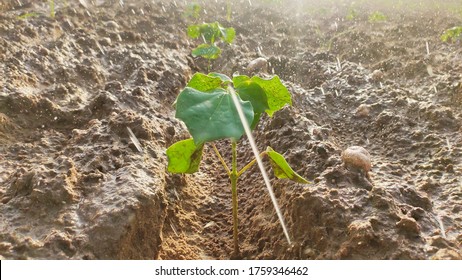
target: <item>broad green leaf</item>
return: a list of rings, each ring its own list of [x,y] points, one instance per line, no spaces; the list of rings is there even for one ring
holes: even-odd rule
[[[234,28],[224,28],[221,26],[219,26],[220,31],[222,36],[222,39],[226,42],[230,44],[232,43],[235,37],[236,33]]]
[[[206,43],[213,45],[217,39],[221,39],[225,42],[231,44],[235,37],[235,32],[234,28],[225,28],[217,22],[213,23],[205,23],[198,25],[192,25],[188,27],[188,35],[192,38],[198,38],[202,35]]]
[[[294,171],[293,170],[282,155],[276,152],[270,147],[267,148],[267,153],[269,157],[275,176],[280,179],[286,178],[296,182],[305,184],[310,183]]]
[[[216,77],[220,78],[223,83],[228,84],[226,83],[231,83],[232,81],[229,77],[223,74],[219,73],[211,72],[213,73],[209,73],[208,76],[215,77]]]
[[[190,25],[192,26],[188,26],[187,33],[189,37],[194,39],[199,37],[200,35],[200,25]]]
[[[218,22],[214,22],[216,23],[205,23],[200,26],[200,32],[204,37],[207,43],[213,44],[217,38],[220,38],[221,32],[219,26],[220,26]]]
[[[176,106],[176,117],[182,120],[186,125],[196,144],[199,145],[203,143],[220,139],[230,138],[237,140],[244,134],[244,130],[233,102],[230,93],[221,88],[206,92],[199,91],[190,87],[186,87],[178,96]],[[251,103],[247,101],[243,101],[238,97],[241,106],[248,123],[252,123],[254,115],[253,109]]]
[[[240,85],[235,88],[242,100],[251,102],[254,112],[254,119],[252,125],[251,123],[251,128],[254,129],[258,123],[261,115],[265,110],[269,109],[267,97],[263,89],[256,83],[249,80],[238,84]]]
[[[255,113],[261,113],[270,108],[269,107],[267,97],[264,91],[257,83],[248,81],[241,83],[235,88],[242,100],[251,102]]]
[[[264,79],[257,76],[253,76],[250,80],[256,83],[265,91],[267,98],[269,109],[266,110],[266,113],[271,117],[275,112],[280,110],[287,104],[292,106],[291,96],[287,88],[283,85],[278,76],[274,76],[273,78],[269,79]]]
[[[235,88],[239,87],[241,83],[251,80],[249,79],[251,78],[245,75],[236,75],[238,76],[233,76],[233,83]]]
[[[172,173],[193,173],[198,171],[199,167],[202,157],[203,148],[203,144],[196,146],[192,138],[176,142],[169,147],[166,152],[168,159],[168,171]]]
[[[233,77],[233,82],[236,88],[241,86],[242,84],[250,81],[259,85],[263,90],[267,98],[268,109],[265,110],[267,114],[271,117],[275,112],[283,108],[287,104],[292,105],[291,95],[285,86],[283,85],[278,76],[274,76],[273,78],[269,79],[264,79],[257,76],[249,77],[244,75],[241,75]]]
[[[192,51],[192,56],[194,57],[201,56],[207,59],[214,59],[218,58],[221,53],[221,49],[218,47],[214,45],[204,44],[202,44],[200,45]]]
[[[220,77],[212,76],[211,74],[207,75],[202,73],[195,73],[191,79],[186,86],[189,87],[193,88],[199,91],[203,91],[204,92],[213,90],[221,87],[222,83],[222,79]]]

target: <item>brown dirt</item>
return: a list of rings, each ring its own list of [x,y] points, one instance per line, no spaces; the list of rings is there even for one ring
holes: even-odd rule
[[[293,241],[292,245],[287,244],[260,175],[255,167],[241,178],[239,184],[239,207],[241,257],[245,259],[462,259],[462,201],[461,172],[462,138],[461,134],[462,76],[461,43],[444,44],[438,39],[442,31],[460,23],[461,19],[450,2],[445,6],[409,6],[413,11],[387,6],[353,6],[347,1],[321,7],[306,1],[291,5],[273,3],[262,6],[260,1],[234,1],[232,23],[226,23],[222,2],[207,1],[207,14],[202,14],[200,21],[218,21],[237,30],[237,38],[232,46],[223,46],[223,56],[212,64],[212,70],[230,75],[235,71],[244,72],[248,63],[259,56],[269,61],[269,72],[279,75],[293,95],[293,105],[262,121],[255,134],[260,150],[269,145],[286,156],[291,165],[313,183],[301,185],[281,180],[272,181]],[[175,141],[188,137],[185,126],[174,118],[173,101],[194,72],[206,69],[207,62],[189,56],[194,43],[185,36],[185,29],[192,20],[184,18],[184,1],[139,1],[121,6],[118,1],[94,1],[97,5],[58,5],[56,18],[50,18],[44,1],[25,1],[21,7],[14,1],[3,1],[0,10],[0,210],[0,259],[228,259],[232,254],[231,193],[228,180],[211,148],[207,146],[200,172],[192,175],[173,175],[166,172],[165,149]],[[341,159],[341,151],[350,146],[362,146],[371,154],[372,168],[368,175],[345,167]],[[239,158],[241,167],[252,158],[247,140],[241,140]],[[378,9],[389,16],[385,22],[368,22],[367,14]],[[144,149],[141,153],[130,140],[127,127],[133,131]],[[230,159],[227,140],[217,144],[225,158]],[[344,18],[352,7],[358,10],[358,17],[352,21]],[[36,11],[42,15],[20,20],[17,16]],[[426,53],[425,41],[429,44],[430,54]]]

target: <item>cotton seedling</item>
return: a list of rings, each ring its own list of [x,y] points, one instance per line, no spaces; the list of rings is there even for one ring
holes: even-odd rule
[[[225,75],[217,73],[204,74],[196,73],[179,95],[175,103],[176,109],[176,117],[184,122],[192,138],[177,142],[170,146],[166,152],[168,159],[168,171],[172,173],[193,173],[198,172],[205,144],[210,143],[213,149],[230,179],[232,195],[234,255],[239,257],[237,183],[239,177],[256,163],[256,158],[251,161],[241,169],[237,169],[237,148],[238,140],[244,135],[244,128],[232,99],[234,93],[242,110],[244,117],[252,130],[256,128],[262,114],[266,113],[271,117],[275,112],[292,103],[290,94],[277,75],[268,80],[257,76],[251,77],[241,75],[235,76],[231,79]],[[269,147],[259,157],[268,157],[276,178],[286,178],[299,183],[308,183],[308,181],[296,173],[288,164],[284,157]],[[213,142],[224,139],[231,139],[232,164],[230,169]]]
[[[216,44],[221,41],[225,43],[231,44],[235,37],[235,32],[234,28],[225,28],[217,22],[212,23],[206,23],[195,25],[189,26],[187,32],[188,36],[194,39],[202,39],[204,42],[191,51],[194,58],[198,56],[206,58],[209,62],[209,69],[210,67],[210,61],[218,58],[221,54],[221,50]]]

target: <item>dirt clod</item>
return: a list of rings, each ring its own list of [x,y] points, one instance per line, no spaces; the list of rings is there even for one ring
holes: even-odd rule
[[[345,164],[347,167],[351,167],[362,170],[362,171],[366,173],[370,171],[371,169],[371,159],[370,155],[368,151],[362,147],[358,146],[352,146],[345,149],[342,153],[342,160]]]

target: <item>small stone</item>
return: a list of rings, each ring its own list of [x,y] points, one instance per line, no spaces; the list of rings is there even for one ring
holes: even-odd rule
[[[384,73],[380,70],[374,70],[371,75],[371,80],[374,82],[379,82],[383,81],[384,75]]]
[[[103,46],[110,46],[112,44],[112,40],[108,37],[105,37],[99,40],[99,44]]]
[[[351,146],[342,152],[342,160],[345,164],[347,167],[351,167],[359,169],[365,172],[366,173],[370,170],[372,165],[369,152],[364,148],[359,146]]]
[[[365,118],[369,116],[370,114],[370,106],[366,104],[361,104],[355,111],[355,116],[359,118]]]
[[[112,30],[114,30],[114,31],[119,29],[119,25],[114,21],[108,21],[104,23],[104,26]]]
[[[268,62],[265,58],[261,58],[261,57],[251,61],[246,68],[247,73],[252,74],[252,73],[261,72],[265,72],[266,74],[268,67]]]
[[[110,91],[119,91],[123,89],[123,85],[118,81],[112,81],[105,84],[105,90]]]

